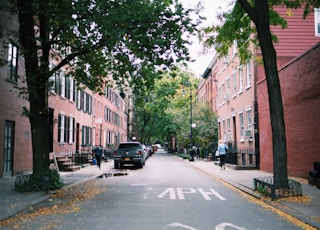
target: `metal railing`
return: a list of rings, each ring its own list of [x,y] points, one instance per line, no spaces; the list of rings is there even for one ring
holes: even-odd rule
[[[288,184],[281,186],[275,186],[274,183],[274,179],[273,175],[268,177],[262,177],[254,178],[254,189],[259,192],[265,195],[269,196],[274,200],[278,198],[288,197],[293,196],[302,196],[302,187],[300,183],[294,180],[290,179],[288,179]]]

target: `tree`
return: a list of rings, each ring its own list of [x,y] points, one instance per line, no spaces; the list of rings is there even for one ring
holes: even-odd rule
[[[84,0],[80,1],[68,0],[17,0],[11,2],[13,11],[19,15],[19,40],[21,52],[25,59],[25,76],[28,87],[20,89],[30,103],[30,110],[26,110],[25,114],[29,117],[31,125],[33,154],[33,174],[43,176],[48,166],[49,140],[49,111],[46,99],[47,98],[48,80],[53,74],[64,67],[68,67],[68,76],[75,78],[78,86],[91,88],[94,92],[102,92],[105,86],[111,86],[112,81],[107,77],[111,76],[121,90],[129,85],[135,94],[139,94],[143,85],[152,86],[155,76],[164,69],[170,69],[177,61],[190,59],[187,48],[188,40],[181,35],[186,34],[192,34],[196,29],[198,22],[190,19],[191,10],[183,8],[177,1],[165,0],[147,0],[143,1],[133,0]],[[57,54],[62,60],[50,69],[50,59]]]
[[[206,29],[204,33],[210,33],[214,32],[216,36],[214,36],[206,40],[207,45],[216,45],[217,51],[223,55],[227,53],[227,48],[230,47],[233,41],[237,39],[241,61],[244,62],[251,56],[249,40],[261,48],[268,90],[272,133],[274,168],[274,184],[275,188],[288,188],[287,155],[284,117],[281,91],[277,66],[277,58],[273,43],[276,39],[270,29],[270,25],[281,25],[284,29],[286,26],[286,22],[272,7],[282,5],[287,7],[289,14],[292,8],[304,7],[304,17],[310,12],[311,5],[319,5],[319,0],[303,1],[295,0],[291,1],[269,0],[259,0],[253,1],[241,0],[237,0],[231,12],[220,15],[220,19],[224,20],[223,26],[214,26]],[[250,24],[252,20],[254,25]],[[235,31],[232,33],[229,31]],[[257,35],[256,37],[251,35]]]
[[[170,142],[172,137],[176,137],[181,145],[186,146],[190,143],[190,98],[188,95],[190,94],[189,81],[192,85],[192,94],[194,95],[192,99],[193,113],[193,123],[197,124],[196,128],[193,128],[194,135],[193,136],[194,143],[198,145],[207,146],[209,142],[216,139],[217,131],[217,126],[213,112],[207,107],[196,100],[197,87],[199,83],[199,79],[194,78],[189,72],[181,69],[177,69],[164,73],[160,79],[156,79],[155,82],[154,87],[140,97],[135,99],[136,117],[136,126],[138,129],[138,139],[143,142],[148,143],[153,143],[158,140],[162,142]],[[182,92],[184,90],[185,97]]]
[[[195,102],[194,111],[193,122],[197,125],[194,129],[194,143],[199,146],[206,148],[208,147],[210,143],[219,141],[218,140],[218,128],[217,119],[216,115],[211,111],[213,110],[199,101]]]
[[[172,118],[166,112],[167,109],[177,90],[180,86],[179,81],[180,78],[177,76],[176,71],[172,70],[174,71],[163,73],[161,78],[155,80],[154,86],[147,92],[136,99],[135,108],[136,106],[136,117],[139,136],[138,138],[143,142],[154,142],[157,140],[165,141],[169,140],[171,136],[175,135],[175,128],[172,122]]]

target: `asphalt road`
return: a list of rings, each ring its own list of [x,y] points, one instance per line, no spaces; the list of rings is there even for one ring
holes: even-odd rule
[[[158,153],[148,159],[143,170],[130,167],[115,171],[111,178],[109,173],[104,177],[94,180],[71,189],[37,205],[25,213],[17,215],[16,219],[6,229],[80,229],[151,230],[171,229],[206,230],[257,229],[261,230],[266,229],[301,229],[275,213],[256,204],[232,189],[183,161],[171,155],[163,153]]]

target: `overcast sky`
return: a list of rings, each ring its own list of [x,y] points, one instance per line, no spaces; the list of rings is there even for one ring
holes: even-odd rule
[[[196,76],[202,75],[208,66],[213,56],[212,52],[210,55],[210,53],[206,55],[202,54],[201,49],[202,51],[202,46],[198,41],[196,37],[191,48],[190,46],[190,53],[192,58],[196,60],[195,62],[189,64],[189,68],[194,72]],[[204,10],[202,14],[203,15],[207,18],[207,21],[205,22],[205,26],[209,26],[213,24],[216,24],[217,20],[216,18],[218,13],[219,7],[225,8],[227,2],[230,2],[230,0],[201,0],[201,1],[205,9]],[[192,7],[196,5],[200,0],[180,0],[185,6],[186,7]]]

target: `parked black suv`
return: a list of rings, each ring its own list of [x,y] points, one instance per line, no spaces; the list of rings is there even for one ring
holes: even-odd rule
[[[122,167],[123,165],[128,164],[133,164],[141,168],[144,166],[147,156],[145,149],[143,149],[143,145],[139,142],[122,142],[114,152],[114,168],[117,169]]]

